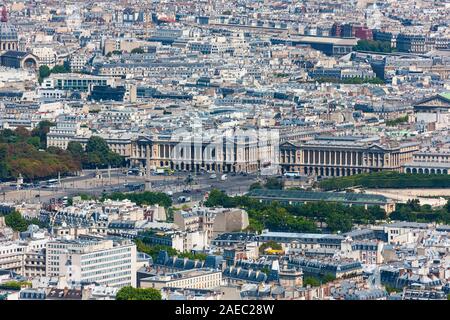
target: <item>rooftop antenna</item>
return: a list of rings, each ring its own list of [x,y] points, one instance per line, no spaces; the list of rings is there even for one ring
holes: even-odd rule
[[[0,21],[3,22],[5,22],[5,24],[8,20],[7,10],[6,5],[3,5],[2,11],[1,13],[1,17]]]

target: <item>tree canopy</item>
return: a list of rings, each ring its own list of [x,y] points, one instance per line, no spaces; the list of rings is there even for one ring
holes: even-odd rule
[[[69,152],[60,149],[56,152],[55,148],[50,148],[44,151],[41,150],[46,139],[46,133],[51,124],[47,122],[42,122],[31,132],[20,126],[14,131],[7,129],[0,131],[0,179],[11,180],[17,178],[20,173],[25,179],[30,180],[43,178],[56,177],[58,172],[62,175],[79,170],[81,166],[79,162],[72,158]]]
[[[317,225],[323,223],[327,225],[327,231],[335,232],[339,231],[344,232],[350,231],[353,225],[357,223],[373,223],[377,220],[381,220],[386,218],[386,214],[384,210],[376,206],[365,208],[362,206],[346,206],[341,203],[329,202],[312,202],[299,205],[292,205],[282,204],[276,201],[264,202],[245,196],[239,196],[231,197],[219,190],[212,190],[205,205],[211,207],[239,207],[247,210],[249,217],[249,224],[248,231],[260,231],[265,228],[275,231],[296,232],[320,232]]]
[[[0,284],[0,289],[7,290],[12,290],[17,291],[21,290],[22,287],[31,287],[31,283],[30,282],[22,281],[7,281]]]
[[[38,73],[39,82],[42,82],[42,80],[50,76],[50,74],[55,73],[66,73],[70,72],[70,68],[66,65],[68,64],[65,64],[61,65],[57,65],[50,69],[48,65],[41,65],[39,68],[39,75]]]
[[[450,187],[450,175],[442,174],[417,174],[401,173],[391,171],[387,172],[366,173],[349,176],[326,179],[319,182],[319,187],[325,190],[330,190],[343,189],[355,186],[361,186],[367,188],[446,188]]]
[[[408,115],[404,115],[406,116],[399,117],[395,119],[387,120],[386,123],[387,126],[396,126],[400,124],[407,123],[408,121]]]
[[[51,73],[69,73],[70,71],[70,70],[66,64],[62,65],[58,65],[54,66],[51,70]]]
[[[46,226],[42,223],[36,218],[34,218],[30,220],[23,218],[21,214],[16,211],[14,211],[5,215],[4,214],[5,220],[5,224],[9,227],[13,229],[15,231],[22,232],[27,231],[29,225],[33,224],[38,226],[40,227],[44,227]]]
[[[118,292],[116,296],[116,300],[160,300],[162,299],[160,291],[156,289],[150,288],[134,288],[130,286],[125,286],[127,287],[122,287]]]
[[[433,208],[429,205],[420,205],[419,199],[408,200],[404,205],[400,203],[396,205],[396,210],[390,214],[390,218],[394,220],[408,221],[413,222],[426,222],[424,223],[435,222],[449,224],[450,222],[450,200],[441,208]]]
[[[46,149],[47,145],[47,135],[50,130],[50,127],[55,126],[55,123],[45,120],[40,122],[39,122],[37,126],[32,130],[31,135],[31,136],[40,138],[39,139],[40,147],[42,149]]]
[[[136,48],[132,49],[131,53],[139,54],[143,54],[144,52],[145,51],[141,48]]]
[[[270,178],[269,177],[264,185],[264,187],[267,189],[272,189],[280,190],[283,188],[283,184],[281,180],[282,179],[271,177]]]
[[[184,252],[179,252],[175,249],[171,247],[162,245],[158,245],[150,244],[148,240],[149,236],[153,236],[151,231],[147,231],[139,234],[137,238],[134,241],[136,245],[137,251],[145,253],[151,256],[153,260],[156,260],[158,255],[160,251],[166,251],[169,256],[177,256],[181,258],[187,258],[193,260],[202,260],[202,261],[206,260],[207,255],[202,253]]]
[[[106,140],[98,136],[92,136],[88,141],[86,145],[86,151],[82,158],[83,167],[88,168],[105,168],[109,166],[116,167],[122,166],[124,162],[124,158],[118,154],[110,150]],[[73,152],[77,149],[80,150],[79,146],[72,144],[71,147],[71,152]]]
[[[365,40],[361,39],[360,41],[359,39],[356,46],[354,46],[353,50],[358,51],[365,51],[380,52],[387,53],[396,52],[396,48],[391,47],[391,42],[389,41],[366,40]]]

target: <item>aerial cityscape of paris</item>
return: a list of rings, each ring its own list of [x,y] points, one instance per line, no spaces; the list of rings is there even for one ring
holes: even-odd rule
[[[285,301],[297,308],[314,300],[450,300],[450,0],[0,0],[0,317],[9,300],[113,300],[145,300],[163,300],[172,315],[275,315]]]

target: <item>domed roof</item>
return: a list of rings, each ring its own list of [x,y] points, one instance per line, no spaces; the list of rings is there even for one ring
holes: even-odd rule
[[[14,26],[8,23],[8,19],[6,7],[4,6],[3,6],[1,14],[0,25],[0,42],[7,41],[18,41],[18,37],[17,32]]]
[[[14,26],[13,26],[7,22],[0,22],[0,42],[7,41],[18,41],[18,35],[16,30]]]

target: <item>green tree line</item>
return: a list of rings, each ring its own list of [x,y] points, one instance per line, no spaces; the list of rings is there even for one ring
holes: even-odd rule
[[[38,78],[40,83],[42,83],[43,79],[44,79],[50,76],[50,74],[55,73],[68,73],[70,72],[70,68],[67,63],[66,64],[60,65],[56,65],[52,68],[51,68],[47,65],[41,65],[39,68],[39,74]]]
[[[419,199],[412,199],[414,200],[409,200],[404,204],[396,204],[396,210],[389,215],[392,220],[397,220],[413,222],[417,222],[430,223],[434,222],[448,224],[450,223],[450,201],[447,201],[446,205],[441,208],[433,208],[429,205],[420,205]]]
[[[303,287],[309,286],[313,287],[317,287],[322,285],[323,284],[334,281],[336,278],[331,274],[326,274],[322,276],[305,276],[303,282]]]
[[[22,281],[7,281],[5,282],[0,284],[0,289],[7,290],[12,290],[17,291],[21,290],[22,287],[31,287],[31,283],[30,282]]]
[[[68,152],[55,148],[49,148],[45,151],[46,143],[46,135],[51,124],[47,122],[41,122],[33,131],[29,131],[21,126],[14,130],[6,129],[0,131],[0,179],[9,180],[15,179],[21,174],[25,179],[30,180],[43,178],[56,177],[59,171],[62,175],[79,170],[80,164],[75,160],[71,156]]]
[[[114,167],[118,167],[124,165],[124,158],[115,152],[111,151],[106,141],[102,138],[98,136],[91,136],[88,141],[85,150],[79,142],[72,141],[68,143],[67,150],[71,155],[75,159],[80,163],[82,167],[86,169],[105,168],[109,166]]]
[[[266,228],[274,231],[297,232],[319,232],[318,223],[325,223],[329,231],[334,232],[338,231],[345,232],[351,230],[354,223],[373,223],[377,220],[381,220],[386,218],[386,214],[384,210],[375,206],[366,209],[362,206],[346,206],[340,203],[326,202],[313,202],[300,205],[289,205],[281,204],[276,201],[268,202],[262,202],[247,196],[241,196],[231,197],[219,190],[212,190],[205,205],[211,207],[219,206],[228,208],[235,207],[243,208],[248,212],[249,218],[249,231],[260,231]]]
[[[354,52],[355,51],[366,51],[379,52],[386,53],[397,52],[396,48],[392,48],[391,46],[391,42],[389,41],[367,40],[358,40],[357,44],[353,47]]]
[[[12,211],[11,213],[5,214],[4,215],[0,214],[1,217],[2,215],[5,219],[5,224],[9,227],[13,229],[15,231],[22,232],[27,231],[29,225],[33,224],[43,228],[47,227],[47,225],[46,225],[36,218],[30,219],[28,220],[22,217],[20,213],[16,211]]]
[[[156,289],[150,288],[134,288],[130,286],[126,286],[122,288],[117,292],[116,296],[116,300],[161,300],[162,298],[160,291]]]
[[[23,127],[19,127],[14,130],[6,129],[0,131],[0,179],[7,180],[11,180],[16,178],[21,174],[27,180],[42,179],[56,177],[59,173],[63,176],[79,170],[83,168],[91,169],[95,168],[118,167],[124,165],[124,158],[110,150],[108,144],[103,138],[96,136],[92,137],[88,140],[85,151],[79,142],[70,142],[66,151],[53,146],[47,147],[47,133],[54,124],[47,121],[42,121],[31,132]]]
[[[202,261],[206,260],[207,255],[202,253],[180,252],[173,248],[168,246],[160,245],[155,245],[146,243],[146,238],[149,235],[144,232],[137,237],[134,241],[136,245],[137,251],[145,253],[151,256],[154,262],[156,260],[158,255],[160,251],[167,251],[169,256],[177,256],[181,258],[186,258],[194,260],[202,260]]]
[[[278,178],[270,177],[270,179],[269,177],[263,185],[261,182],[255,182],[250,185],[249,190],[262,189],[276,190],[280,190],[283,189],[283,182]]]
[[[404,115],[406,116],[399,117],[395,119],[387,120],[386,123],[387,126],[396,126],[400,124],[407,123],[408,121],[408,115]]]
[[[319,187],[324,190],[340,190],[351,187],[357,186],[361,186],[365,188],[446,188],[450,187],[450,175],[442,174],[418,174],[400,173],[392,171],[384,171],[386,172],[366,173],[349,176],[332,178],[323,180],[318,183]]]

